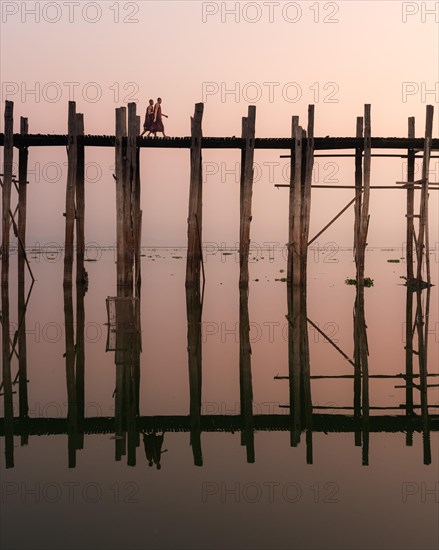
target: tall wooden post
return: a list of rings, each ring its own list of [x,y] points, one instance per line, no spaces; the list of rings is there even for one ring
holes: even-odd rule
[[[136,147],[136,167],[135,178],[134,201],[135,236],[135,278],[136,296],[139,297],[141,280],[141,271],[140,267],[141,259],[141,243],[142,221],[142,211],[140,207],[141,203],[140,172],[140,147]],[[140,117],[136,116],[136,134],[140,135]]]
[[[10,233],[10,215],[11,193],[13,162],[13,102],[5,101],[4,124],[4,171],[2,193],[2,280],[2,285],[8,285],[9,269],[9,255]]]
[[[82,283],[84,275],[85,239],[85,190],[84,186],[85,168],[84,144],[77,144],[77,160],[76,183],[75,189],[76,193],[76,280],[77,283]],[[83,114],[76,114],[76,130],[77,136],[84,137],[84,121]]]
[[[190,287],[196,285],[200,278],[200,266],[202,259],[202,149],[201,145],[202,135],[202,120],[204,105],[202,102],[195,105],[195,111],[194,116],[191,120],[191,142],[190,159],[191,165],[189,199],[188,228],[188,244],[186,274],[186,287]]]
[[[26,256],[25,252],[26,242],[26,219],[27,197],[27,177],[28,155],[28,147],[20,147],[19,152],[19,182],[18,180],[19,192],[18,221],[18,231],[24,251],[21,246],[18,249],[18,279],[19,283],[24,283],[25,279],[24,271],[25,269],[25,260]],[[28,135],[28,118],[20,117],[20,135]]]
[[[301,217],[301,283],[306,286],[307,278],[307,262],[311,204],[311,196],[312,176],[314,160],[314,105],[308,105],[308,121],[306,147],[303,152],[304,162],[304,174],[302,174],[303,187],[302,190]]]
[[[136,166],[137,160],[137,137],[139,133],[137,129],[136,104],[133,102],[128,104],[128,129],[126,159],[126,166],[124,196],[125,244],[125,284],[129,290],[133,288],[133,278],[134,252],[136,245],[135,240],[137,221],[136,197],[137,193],[136,188],[136,180],[137,170]]]
[[[287,272],[287,284],[301,285],[301,272],[300,268],[301,250],[301,204],[302,200],[301,185],[302,159],[302,129],[299,125],[299,120],[297,116],[292,116],[292,128],[293,148],[291,156],[290,190],[289,211],[289,236],[288,249]]]
[[[241,173],[240,196],[240,278],[239,283],[240,287],[248,287],[249,277],[248,261],[249,255],[250,240],[251,204],[252,198],[253,176],[255,125],[256,107],[251,104],[248,108],[248,116],[242,118],[242,137],[244,141],[241,158]]]
[[[359,247],[360,223],[361,219],[362,193],[363,169],[363,147],[358,147],[355,152],[355,193],[354,216],[354,253],[356,264],[358,267],[360,250]],[[363,138],[363,117],[357,117],[356,126],[356,138]]]
[[[427,105],[426,110],[426,118],[422,170],[422,176],[420,206],[420,216],[417,248],[418,253],[417,278],[419,282],[422,280],[423,257],[425,252],[426,273],[427,283],[431,282],[430,273],[429,242],[428,219],[428,195],[429,173],[429,168],[431,149],[433,118],[434,109],[432,105]]]
[[[406,243],[407,281],[414,279],[413,262],[414,227],[414,189],[409,187],[407,189],[407,214],[406,216],[407,220]],[[415,152],[412,148],[408,150],[407,167],[407,182],[414,182],[415,168]],[[408,122],[408,138],[415,138],[415,117],[409,117]]]
[[[75,192],[77,173],[77,130],[76,105],[74,101],[69,101],[68,118],[68,164],[66,194],[66,206],[65,215],[66,219],[65,228],[65,243],[64,266],[64,285],[72,285],[73,256],[74,252],[74,235],[75,213]]]
[[[365,255],[367,243],[367,237],[369,221],[370,180],[371,164],[371,113],[370,104],[366,104],[364,112],[364,153],[363,192],[360,219],[358,229],[358,233],[356,246],[357,258],[357,286],[364,286]],[[358,131],[358,120],[357,122],[357,133]],[[358,189],[355,190],[358,194]]]
[[[117,249],[117,283],[118,289],[124,286],[125,282],[125,236],[124,232],[125,228],[124,217],[124,187],[126,164],[124,160],[126,153],[126,145],[123,143],[126,136],[126,107],[120,107],[115,110],[116,117],[115,164],[116,194],[116,219]]]

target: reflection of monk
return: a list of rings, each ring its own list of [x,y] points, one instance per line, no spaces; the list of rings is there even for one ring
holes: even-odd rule
[[[148,464],[151,468],[155,462],[157,469],[161,469],[161,465],[160,462],[161,458],[161,454],[167,451],[167,449],[163,451],[161,449],[163,444],[164,438],[164,431],[160,435],[153,433],[149,433],[142,431],[145,454],[148,461]]]

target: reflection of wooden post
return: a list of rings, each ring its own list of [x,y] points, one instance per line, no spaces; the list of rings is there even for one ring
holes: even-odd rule
[[[84,428],[85,406],[85,318],[84,295],[84,289],[82,284],[77,284],[76,289],[76,301],[77,299],[76,310],[77,314],[76,321],[76,347],[75,352],[76,358],[75,381],[77,408],[77,429],[78,433],[77,442],[77,449],[82,449],[84,442]]]
[[[134,199],[135,209],[134,207],[135,231],[135,276],[136,296],[139,296],[141,280],[141,271],[140,267],[141,257],[141,244],[142,222],[142,210],[140,209],[141,201],[140,174],[140,148],[136,146],[136,163]],[[140,132],[140,117],[136,116],[136,128],[137,136]]]
[[[6,284],[2,285],[1,289],[2,293],[2,346],[3,350],[2,357],[2,379],[4,396],[4,412],[5,434],[5,454],[6,468],[10,468],[14,466],[13,416],[13,398],[11,372],[10,357],[10,345],[9,294],[8,281],[6,278]]]
[[[413,334],[413,292],[408,284],[407,286],[406,295],[406,311],[405,344],[406,366],[406,376],[405,380],[406,384],[406,415],[408,418],[412,417],[414,413],[413,402]],[[413,446],[413,431],[408,428],[406,434],[406,446]],[[413,265],[411,262],[412,268],[412,278],[413,276]]]
[[[74,327],[72,286],[64,286],[64,307],[65,329],[65,339],[66,375],[68,407],[67,419],[68,431],[68,464],[69,468],[74,468],[76,464],[77,434],[77,399],[76,388],[75,365]]]
[[[77,129],[76,106],[75,102],[69,100],[68,121],[68,164],[66,194],[66,208],[65,215],[66,219],[65,228],[65,244],[64,267],[64,285],[72,285],[72,280],[74,241],[75,205],[75,191],[77,172]]]
[[[84,186],[85,168],[85,160],[84,147],[82,144],[77,146],[77,160],[76,183],[75,189],[76,193],[76,252],[76,282],[80,284],[83,280],[84,272],[85,240],[85,190]],[[84,137],[84,123],[83,114],[76,114],[76,128],[77,136]]]
[[[255,130],[255,123],[256,107],[251,104],[248,108],[248,117],[242,119],[242,136],[244,140],[244,146],[242,150],[241,161],[240,207],[240,286],[243,287],[247,286],[249,281],[249,273],[248,264],[250,241],[250,224],[252,217],[251,208],[253,181],[254,146]]]
[[[199,285],[192,288],[186,287],[186,297],[188,330],[187,334],[188,342],[188,356],[189,376],[190,398],[190,412],[191,430],[190,441],[192,448],[195,466],[202,466],[203,462],[201,444],[201,402],[202,380],[202,353],[201,330],[201,305],[199,289]]]
[[[288,358],[289,380],[290,431],[290,446],[296,446],[300,443],[301,425],[301,368],[302,364],[300,355],[301,341],[300,310],[300,287],[287,285],[288,318]]]
[[[115,168],[116,190],[116,219],[117,249],[117,284],[119,288],[125,284],[125,239],[124,230],[125,226],[124,221],[124,191],[125,171],[126,167],[124,159],[126,152],[126,148],[124,144],[124,137],[126,137],[126,107],[116,108],[116,130],[115,153]]]
[[[409,281],[414,278],[413,265],[413,255],[414,233],[414,189],[409,187],[407,189],[407,211],[406,215],[407,221],[406,244],[407,279]],[[414,182],[415,168],[415,153],[414,149],[408,149],[407,170],[407,182]],[[408,138],[415,138],[415,117],[410,117],[408,120]]]
[[[199,103],[195,105],[195,111],[194,116],[191,120],[191,134],[192,138],[190,154],[191,169],[190,178],[189,203],[188,224],[188,243],[186,273],[186,287],[196,285],[200,278],[200,268],[202,248],[202,152],[201,144],[202,136],[202,129],[203,103]]]
[[[240,293],[240,388],[241,417],[243,422],[241,434],[241,444],[246,445],[247,453],[247,463],[255,463],[254,441],[253,410],[253,397],[252,384],[251,361],[250,326],[248,308],[248,288],[241,288]]]
[[[361,373],[361,382],[362,380],[361,393],[363,441],[362,461],[363,465],[368,465],[369,459],[369,383],[368,360],[368,352],[367,333],[364,308],[364,286],[357,285],[354,313],[354,348],[355,372],[354,377]],[[355,406],[353,411],[357,412]],[[358,444],[358,436],[356,441]]]
[[[415,322],[417,331],[418,342],[419,376],[422,427],[423,447],[424,464],[428,465],[431,464],[431,454],[430,431],[428,409],[428,380],[427,361],[428,339],[429,308],[430,300],[430,287],[428,287],[425,308],[424,312],[422,301],[422,290],[417,288],[416,292],[417,302],[416,318]]]
[[[302,402],[303,406],[306,432],[306,449],[307,463],[312,465],[313,461],[312,424],[312,414],[313,410],[311,394],[310,363],[308,330],[307,309],[307,291],[305,283],[301,289],[300,318],[301,345],[300,349],[301,365],[301,386],[303,389],[303,398]]]

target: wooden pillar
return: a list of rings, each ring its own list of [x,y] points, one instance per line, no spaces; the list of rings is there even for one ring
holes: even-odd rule
[[[254,436],[253,403],[251,360],[250,327],[248,307],[248,288],[240,288],[240,295],[240,360],[239,364],[240,368],[240,409],[242,422],[241,433],[241,444],[246,446],[247,454],[247,463],[255,463]]]
[[[414,225],[414,189],[409,187],[407,189],[407,211],[406,216],[407,220],[406,245],[407,281],[414,279],[413,264]],[[407,182],[414,182],[415,168],[415,153],[414,149],[408,149],[407,168]],[[415,117],[409,117],[408,122],[408,138],[415,138]]]
[[[253,177],[255,126],[256,107],[251,104],[248,108],[248,116],[242,118],[242,137],[244,141],[241,158],[240,206],[240,278],[239,283],[240,287],[244,287],[248,286],[249,278],[249,272],[248,263],[250,243],[250,225],[252,217],[251,209],[253,182]]]
[[[429,173],[433,120],[434,109],[432,105],[426,105],[426,118],[422,170],[422,176],[420,206],[420,214],[418,238],[418,245],[417,243],[418,254],[417,277],[418,281],[422,281],[422,276],[423,258],[425,253],[426,273],[427,283],[431,282],[430,271],[429,246],[428,215],[428,193]]]
[[[203,103],[196,103],[194,117],[191,118],[191,140],[190,161],[191,165],[190,178],[189,201],[188,226],[188,244],[186,274],[186,287],[190,287],[199,284],[200,274],[200,266],[202,259],[202,149],[201,145],[202,135],[202,120],[204,105]]]
[[[85,156],[84,151],[85,149],[83,144],[77,144],[77,159],[76,182],[75,190],[76,192],[76,283],[82,283],[84,279],[85,235],[85,190],[84,186],[85,168]],[[83,114],[76,114],[76,132],[77,136],[84,137],[84,121]]]
[[[301,281],[300,258],[301,260],[301,184],[302,160],[302,129],[299,125],[299,118],[296,116],[292,116],[292,127],[293,149],[291,153],[290,193],[289,202],[289,236],[288,249],[287,272],[287,284],[300,285]]]
[[[133,102],[128,104],[128,129],[126,159],[126,166],[124,190],[124,202],[125,242],[125,283],[127,290],[133,288],[133,279],[134,253],[136,246],[135,239],[137,222],[136,199],[137,192],[136,188],[137,162],[137,137],[139,134],[137,127],[136,104]]]
[[[361,218],[362,198],[363,165],[363,147],[356,148],[355,157],[355,193],[354,216],[354,253],[356,265],[358,270],[360,249],[359,247],[360,243],[359,242]],[[357,117],[356,126],[356,138],[363,138],[363,117]]]
[[[358,258],[357,267],[357,286],[364,286],[365,257],[367,242],[367,237],[369,221],[370,180],[371,166],[371,113],[370,104],[366,104],[364,112],[364,165],[363,180],[363,193],[361,209],[361,214],[359,226],[359,233],[357,241]]]
[[[18,329],[17,343],[18,347],[19,379],[19,415],[22,422],[28,418],[27,364],[26,320],[25,278],[26,252],[25,254],[26,240],[27,181],[28,151],[28,147],[20,147],[19,151],[18,206],[18,233],[21,242],[18,248],[18,317],[20,321]],[[20,117],[20,135],[28,135],[28,118]],[[24,433],[21,438],[21,444],[27,444],[28,440],[28,436]]]
[[[18,217],[18,233],[19,233],[22,245],[18,247],[18,279],[19,283],[24,283],[25,279],[25,260],[26,256],[25,252],[26,242],[26,220],[27,198],[27,177],[28,155],[28,147],[20,147],[19,152],[19,182],[18,180],[19,190]],[[28,118],[20,117],[20,135],[28,135]]]
[[[1,278],[2,286],[8,284],[9,270],[9,256],[10,234],[10,215],[11,193],[13,162],[13,102],[9,101],[5,101],[4,124],[4,171],[2,193],[2,276]]]
[[[76,105],[74,101],[69,101],[68,118],[68,164],[66,194],[66,206],[65,215],[66,219],[65,228],[65,243],[64,266],[64,285],[72,285],[73,256],[74,252],[74,235],[75,213],[75,192],[77,172],[77,132]]]
[[[304,174],[302,174],[303,185],[302,192],[301,215],[301,281],[302,285],[306,285],[307,279],[307,265],[308,247],[311,205],[311,196],[312,176],[314,160],[314,105],[308,105],[308,121],[306,147],[303,152],[304,162]]]
[[[115,162],[116,196],[116,214],[117,254],[117,278],[118,296],[119,294],[119,289],[125,285],[125,237],[124,232],[125,228],[124,217],[124,187],[126,164],[124,160],[126,153],[126,145],[123,140],[126,136],[126,107],[120,107],[115,110],[116,117]]]
[[[140,298],[141,270],[141,244],[142,222],[141,198],[140,175],[140,147],[136,147],[136,162],[135,185],[135,190],[134,203],[135,207],[134,211],[135,219],[135,278],[136,296]],[[140,133],[140,117],[136,116],[136,132],[138,136]]]

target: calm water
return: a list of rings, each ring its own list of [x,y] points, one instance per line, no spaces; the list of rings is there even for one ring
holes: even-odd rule
[[[237,253],[210,245],[204,253],[206,280],[202,306],[201,334],[192,320],[200,312],[185,295],[185,249],[143,249],[141,300],[107,307],[106,298],[116,296],[115,252],[110,250],[88,252],[89,291],[85,294],[83,324],[75,290],[71,310],[63,292],[61,255],[30,253],[35,279],[26,311],[27,377],[28,420],[20,422],[19,383],[14,384],[14,447],[5,447],[5,421],[1,419],[1,547],[7,549],[223,549],[436,549],[439,543],[438,408],[438,378],[429,375],[423,392],[421,378],[414,378],[413,411],[407,419],[405,379],[374,377],[406,373],[406,336],[407,291],[402,278],[406,270],[401,249],[370,249],[366,261],[366,275],[374,279],[374,286],[364,290],[365,322],[361,339],[367,333],[369,383],[354,397],[354,378],[311,378],[354,374],[355,368],[340,352],[353,360],[355,288],[343,282],[356,274],[351,250],[341,250],[329,244],[310,253],[307,307],[310,375],[296,376],[288,350],[289,331],[285,260],[281,250],[256,250],[251,264],[248,303],[250,353],[239,331],[248,314],[238,288],[239,262]],[[437,376],[439,331],[437,285],[430,290],[427,374]],[[21,319],[17,309],[16,261],[13,257],[9,299],[11,340]],[[426,319],[427,291],[413,295],[413,320],[418,306]],[[367,386],[370,418],[354,408]],[[66,348],[72,312],[77,354]],[[130,328],[124,332],[115,322],[114,312],[127,314]],[[290,416],[290,379],[298,381],[291,391],[299,400]],[[438,257],[431,255],[433,283],[438,282]],[[18,374],[18,358],[11,359],[12,379]],[[413,373],[419,374],[419,355],[413,354]],[[80,417],[82,388],[85,420]],[[324,332],[340,350],[333,346],[315,327]]]

